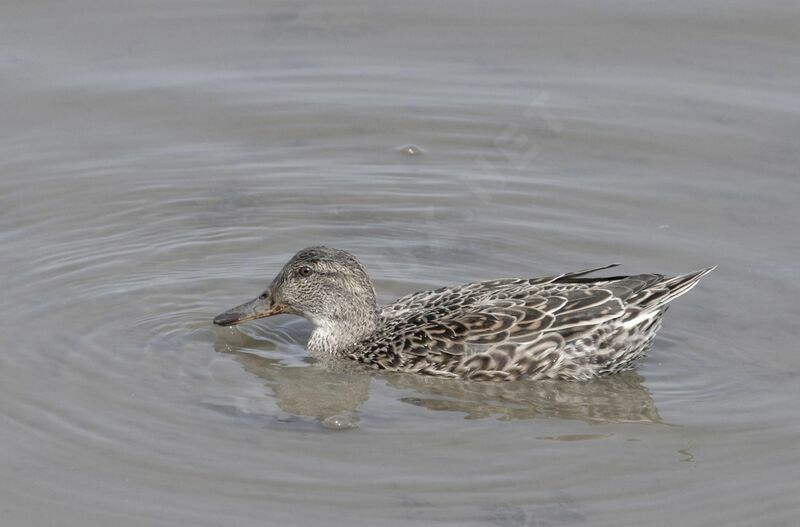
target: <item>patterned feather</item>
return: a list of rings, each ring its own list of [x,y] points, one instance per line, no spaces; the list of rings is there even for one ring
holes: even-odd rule
[[[647,350],[661,324],[661,317],[668,303],[691,289],[711,268],[671,278],[656,274],[594,278],[584,276],[608,266],[546,278],[496,280],[415,293],[398,299],[380,310],[380,328],[376,334],[346,352],[350,358],[377,368],[475,380],[556,379],[584,380],[629,369]]]

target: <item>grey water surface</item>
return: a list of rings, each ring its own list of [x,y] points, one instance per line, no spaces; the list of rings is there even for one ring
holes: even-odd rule
[[[566,2],[407,2],[111,1],[40,2],[7,0],[0,7],[0,525],[6,526],[708,526],[794,526],[800,513],[800,356],[797,343],[800,289],[800,5],[790,1]],[[354,251],[369,269],[382,302],[416,290],[498,277],[545,275],[620,261],[624,272],[682,273],[716,264],[720,267],[671,308],[652,351],[635,372],[593,382],[484,384],[352,371],[313,362],[302,347],[310,329],[304,320],[281,316],[233,328],[212,327],[212,316],[261,292],[286,260],[301,247],[321,243]]]

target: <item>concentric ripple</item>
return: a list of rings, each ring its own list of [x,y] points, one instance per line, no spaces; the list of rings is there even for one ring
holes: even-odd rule
[[[797,221],[797,15],[790,3],[718,7],[688,2],[536,5],[511,1],[500,10],[469,3],[354,4],[166,2],[156,11],[142,4],[11,2],[0,19],[0,125],[4,132],[0,150],[0,514],[4,525],[441,525],[463,526],[598,525],[791,525],[797,518],[798,360],[796,351],[797,247],[791,232]],[[212,316],[263,291],[286,260],[300,247],[322,243],[350,250],[364,260],[382,301],[421,289],[504,276],[536,276],[622,261],[620,272],[680,273],[716,264],[720,267],[666,313],[663,330],[636,372],[582,384],[536,383],[485,384],[366,372],[351,364],[312,360],[303,348],[310,330],[306,321],[282,316],[231,328],[212,327]]]

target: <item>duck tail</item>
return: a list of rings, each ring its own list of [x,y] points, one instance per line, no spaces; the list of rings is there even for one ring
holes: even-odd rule
[[[712,267],[673,277],[660,282],[649,288],[648,294],[643,295],[637,303],[648,311],[661,309],[673,300],[686,293],[696,286],[700,279],[711,272],[716,269],[716,265]]]

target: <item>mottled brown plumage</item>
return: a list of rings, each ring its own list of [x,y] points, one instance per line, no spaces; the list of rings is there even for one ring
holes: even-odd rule
[[[590,278],[585,276],[614,265],[544,278],[496,280],[415,293],[378,308],[370,279],[358,259],[344,251],[322,247],[304,248],[288,262],[267,291],[257,299],[217,316],[215,324],[229,325],[282,312],[306,316],[316,326],[307,346],[312,354],[347,357],[373,368],[476,380],[555,379],[584,380],[629,369],[648,348],[661,324],[661,317],[669,302],[690,290],[711,268],[671,278],[658,274]]]

